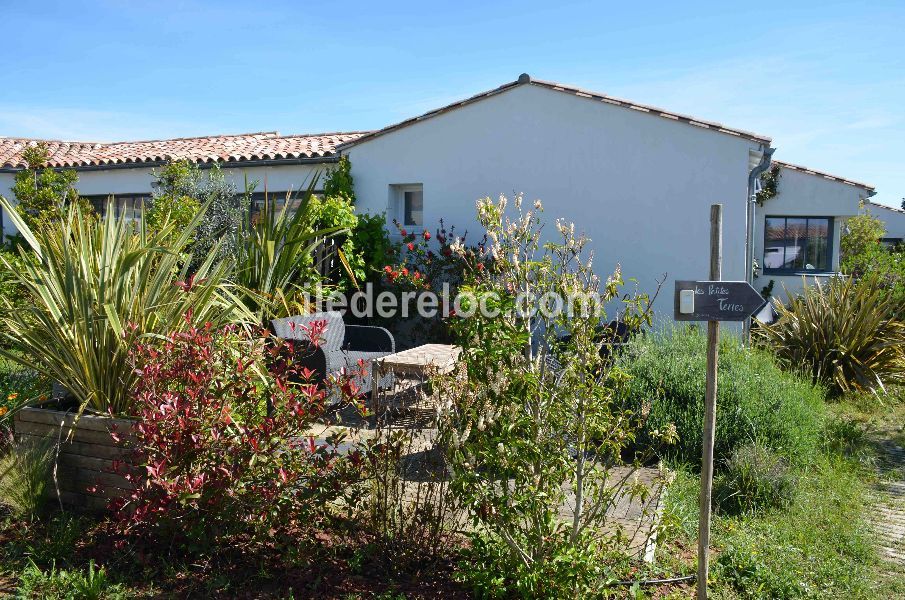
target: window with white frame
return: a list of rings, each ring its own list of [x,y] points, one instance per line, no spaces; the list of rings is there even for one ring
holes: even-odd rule
[[[423,184],[400,184],[391,186],[391,213],[401,225],[411,227],[424,225],[423,204]]]

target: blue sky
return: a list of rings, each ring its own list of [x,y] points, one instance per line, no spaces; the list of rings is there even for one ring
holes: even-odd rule
[[[905,2],[710,2],[468,2],[299,2],[101,1],[28,3],[0,0],[7,57],[0,71],[0,135],[108,141],[270,130],[292,133],[374,129],[515,79],[521,72],[651,104],[772,136],[777,158],[877,185],[877,201],[899,206],[905,188]]]

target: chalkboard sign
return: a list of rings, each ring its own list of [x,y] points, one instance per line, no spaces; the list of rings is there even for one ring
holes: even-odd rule
[[[678,321],[742,321],[756,313],[766,304],[766,300],[746,281],[675,281],[674,318]]]

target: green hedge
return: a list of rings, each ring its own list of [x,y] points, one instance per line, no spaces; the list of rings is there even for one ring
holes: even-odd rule
[[[809,462],[817,451],[823,424],[823,391],[797,375],[782,371],[767,351],[744,348],[736,335],[728,334],[721,338],[718,391],[716,439],[714,453],[718,465],[727,460],[735,449],[755,441],[796,463]],[[706,336],[702,329],[694,327],[676,327],[636,337],[621,355],[618,361],[632,377],[622,399],[639,412],[649,412],[639,441],[641,445],[651,443],[648,432],[675,425],[679,438],[675,445],[659,448],[661,456],[695,465],[701,464],[703,405],[705,392]]]

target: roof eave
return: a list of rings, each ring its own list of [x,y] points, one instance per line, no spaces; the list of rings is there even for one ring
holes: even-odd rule
[[[641,112],[715,132],[733,136],[767,146],[773,142],[771,137],[739,129],[731,128],[719,123],[665,110],[652,106],[632,102],[604,94],[588,91],[554,82],[532,79],[526,73],[516,80],[423,114],[397,123],[336,146],[336,151],[341,152],[356,145],[412,125],[510,90],[522,85],[534,85],[539,87]]]
[[[215,164],[223,168],[232,168],[293,165],[308,164],[325,164],[337,162],[340,157],[338,152],[322,156],[269,159],[198,161],[194,161],[200,169],[212,168]],[[94,171],[142,168],[164,166],[168,160],[152,160],[150,161],[137,161],[117,163],[93,164],[86,164],[68,167],[58,166],[53,166],[50,168],[80,171]],[[24,166],[16,167],[4,166],[0,168],[0,173],[14,173],[24,170]]]
[[[772,161],[782,168],[787,168],[794,171],[822,178],[827,180],[845,184],[865,190],[872,196],[876,194],[876,188],[872,185],[852,180],[814,169],[805,166],[777,160]]]

